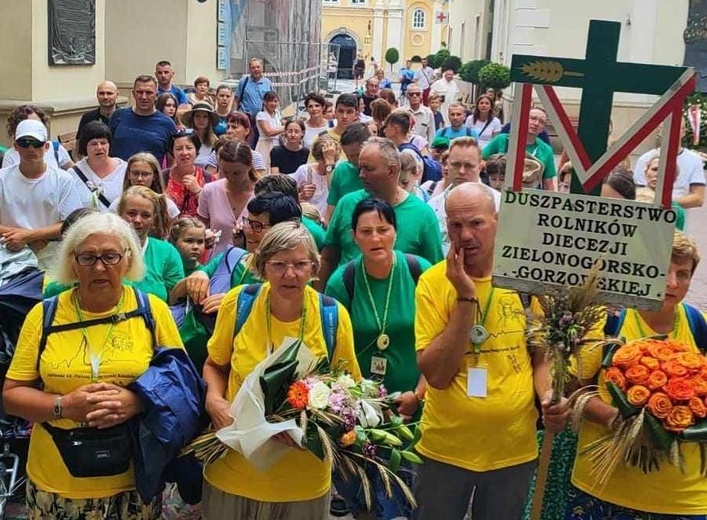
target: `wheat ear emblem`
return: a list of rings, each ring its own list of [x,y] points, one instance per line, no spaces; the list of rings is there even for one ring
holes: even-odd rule
[[[551,83],[557,82],[564,76],[584,77],[583,73],[569,71],[565,71],[561,63],[556,61],[541,60],[527,63],[521,67],[522,72],[534,80]]]

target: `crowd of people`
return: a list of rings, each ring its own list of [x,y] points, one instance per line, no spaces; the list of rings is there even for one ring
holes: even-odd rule
[[[248,374],[287,338],[300,338],[316,356],[343,363],[352,377],[380,379],[395,398],[396,413],[423,431],[416,449],[424,460],[410,479],[417,503],[414,511],[399,492],[386,497],[382,481],[375,481],[374,519],[518,519],[528,516],[526,505],[538,455],[537,427],[555,433],[566,429],[571,410],[567,398],[551,404],[550,366],[545,354],[527,348],[525,304],[516,292],[493,287],[491,277],[501,195],[505,180],[509,122],[503,121],[496,92],[482,93],[470,108],[461,101],[452,70],[436,72],[424,61],[417,71],[409,61],[400,73],[402,98],[397,100],[380,68],[353,93],[339,94],[333,104],[318,92],[304,97],[305,117],[284,118],[261,59],[252,59],[235,89],[198,77],[189,93],[174,85],[171,63],[158,61],[153,75],[139,75],[133,83],[131,107],[117,108],[118,88],[108,80],[97,86],[98,107],[81,117],[74,156],[49,138],[47,115],[36,105],[22,105],[9,116],[6,129],[13,143],[0,168],[0,251],[3,261],[45,271],[44,300],[27,314],[3,389],[4,411],[34,422],[27,463],[29,518],[159,519],[178,487],[182,518],[282,520],[326,519],[329,513],[364,515],[361,483],[335,481],[332,499],[332,460],[321,461],[283,434],[277,440],[292,449],[269,470],[258,471],[236,451],[202,469],[196,463],[172,479],[176,487],[144,493],[144,475],[132,461],[130,426],[139,420],[141,436],[159,405],[146,402],[144,384],[154,379],[152,394],[181,410],[198,395],[200,380],[177,385],[154,365],[158,346],[172,352],[169,367],[189,382],[192,367],[205,381],[205,411],[216,430],[232,423],[231,403]],[[707,481],[701,476],[699,450],[686,452],[683,473],[668,465],[648,475],[624,465],[604,488],[595,487],[584,446],[618,427],[618,409],[598,398],[586,407],[577,450],[545,519],[625,518],[678,519],[707,518]],[[616,336],[668,335],[699,349],[682,304],[700,257],[693,240],[677,232],[667,276],[666,299],[660,312],[630,311]],[[529,111],[523,187],[569,192],[572,167],[563,154],[558,163],[546,131],[548,113],[537,105]],[[600,196],[653,202],[660,154],[653,150],[608,175]],[[685,227],[689,209],[703,205],[705,180],[701,157],[681,148],[672,199]],[[602,381],[601,358],[592,353],[576,375],[576,386]],[[72,434],[116,459],[116,464],[89,459],[71,447]],[[323,317],[334,312],[337,326],[330,338]],[[174,436],[201,428],[197,419],[185,428],[172,428]],[[175,385],[184,391],[177,396],[164,389]]]

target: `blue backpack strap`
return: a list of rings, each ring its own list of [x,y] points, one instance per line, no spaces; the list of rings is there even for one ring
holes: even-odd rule
[[[607,310],[607,316],[605,325],[604,329],[604,333],[605,337],[610,337],[614,338],[618,337],[619,333],[621,329],[626,316],[626,310],[625,308],[620,311],[619,315]]]
[[[336,346],[336,339],[338,328],[338,304],[335,299],[320,293],[319,297],[322,332],[324,336],[329,361],[331,362],[333,358],[334,350]]]
[[[234,331],[233,340],[242,328],[247,320],[252,310],[255,301],[262,287],[262,284],[257,283],[255,284],[249,284],[242,289],[238,296],[236,304],[236,321]]]
[[[48,336],[51,332],[50,330],[56,314],[58,303],[58,295],[42,300],[43,315],[41,336],[38,350],[36,366],[38,372],[41,356],[46,347]]]
[[[707,323],[703,315],[699,309],[693,306],[683,302],[683,306],[685,310],[689,327],[697,346],[702,353],[707,352]]]
[[[58,167],[60,167],[59,154],[59,150],[60,142],[57,140],[53,140],[52,143],[54,154],[57,164]]]
[[[210,290],[211,294],[219,294],[227,292],[231,287],[231,280],[232,274],[238,264],[248,251],[232,246],[230,246],[224,254],[215,271],[210,281]]]
[[[137,302],[138,307],[137,308],[138,313],[143,317],[146,326],[150,332],[153,344],[153,348],[157,348],[158,344],[156,336],[156,324],[152,313],[148,294],[134,287],[133,288]]]

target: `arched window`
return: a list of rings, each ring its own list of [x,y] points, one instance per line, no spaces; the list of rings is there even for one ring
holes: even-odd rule
[[[425,29],[426,14],[423,9],[415,9],[412,14],[412,29]]]

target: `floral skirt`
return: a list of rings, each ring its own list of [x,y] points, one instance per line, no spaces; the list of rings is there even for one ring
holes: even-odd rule
[[[57,494],[40,490],[28,479],[26,500],[27,508],[27,519],[32,520],[158,520],[161,516],[161,494],[148,504],[144,503],[136,490],[127,491],[110,497],[90,499],[71,499],[62,497]]]
[[[542,520],[564,520],[567,507],[571,483],[571,477],[577,449],[577,435],[568,429],[556,435],[553,441],[553,447],[545,490],[541,516]],[[537,472],[532,481],[530,490],[522,518],[526,520],[530,518],[533,496],[535,491]],[[539,446],[542,447],[546,431],[539,431],[537,435]]]

